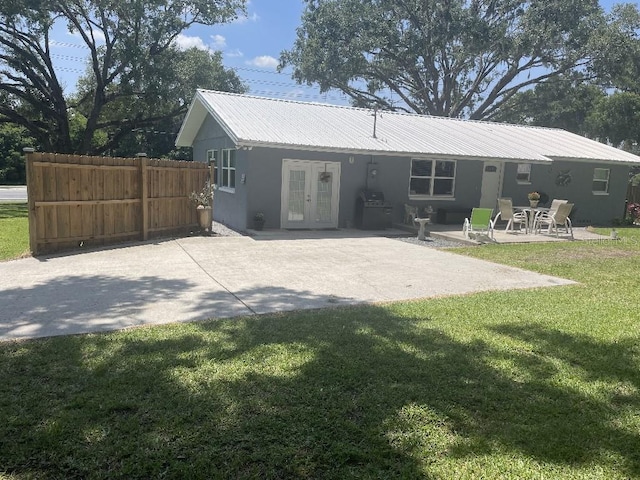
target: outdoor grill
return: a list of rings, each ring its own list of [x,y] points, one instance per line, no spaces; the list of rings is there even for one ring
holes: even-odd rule
[[[355,214],[356,226],[361,229],[368,230],[378,230],[391,227],[392,223],[392,209],[391,205],[385,202],[383,193],[379,191],[367,190],[363,190],[359,195],[356,201],[356,209]]]

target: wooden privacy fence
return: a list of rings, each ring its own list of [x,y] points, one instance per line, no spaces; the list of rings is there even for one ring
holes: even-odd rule
[[[94,157],[43,153],[27,153],[27,178],[30,248],[34,255],[94,245],[103,245],[185,231],[198,225],[196,207],[188,199],[189,192],[201,190],[208,178],[209,170],[205,163],[135,158]]]
[[[630,183],[629,184],[627,194],[627,200],[628,204],[635,203],[640,203],[640,185],[635,185],[635,186]]]

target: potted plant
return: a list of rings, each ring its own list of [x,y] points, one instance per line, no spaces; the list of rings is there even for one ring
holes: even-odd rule
[[[528,198],[530,203],[531,208],[535,208],[537,207],[540,200],[540,194],[536,191],[535,191],[528,194]]]
[[[212,225],[212,208],[214,189],[210,181],[207,181],[201,190],[197,192],[193,191],[189,196],[190,201],[195,204],[198,214],[198,222],[201,228],[206,230],[210,230]]]
[[[254,225],[254,229],[259,231],[263,230],[265,219],[264,213],[260,212],[258,212],[254,214],[253,219]]]

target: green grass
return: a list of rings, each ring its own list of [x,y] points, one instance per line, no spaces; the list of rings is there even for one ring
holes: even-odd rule
[[[28,211],[26,204],[12,204],[0,203],[0,261],[13,259],[29,255]]]
[[[617,242],[487,246],[461,249],[461,253],[573,279],[580,283],[571,286],[487,293],[420,301],[136,329],[123,332],[0,343],[0,470],[6,478],[250,478],[617,479],[640,478],[640,318],[637,301],[637,273],[640,269],[640,229],[619,230],[623,238]]]

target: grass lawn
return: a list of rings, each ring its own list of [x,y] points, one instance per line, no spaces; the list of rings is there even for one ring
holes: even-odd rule
[[[573,279],[581,283],[571,286],[478,294],[421,301],[135,329],[114,333],[0,343],[0,477],[12,479],[49,478],[274,478],[581,479],[640,479],[640,317],[637,300],[640,265],[640,229],[620,229],[621,241],[488,246],[460,249],[461,253]]]
[[[22,204],[0,203],[0,261],[7,260],[29,255],[28,211],[27,204]]]

